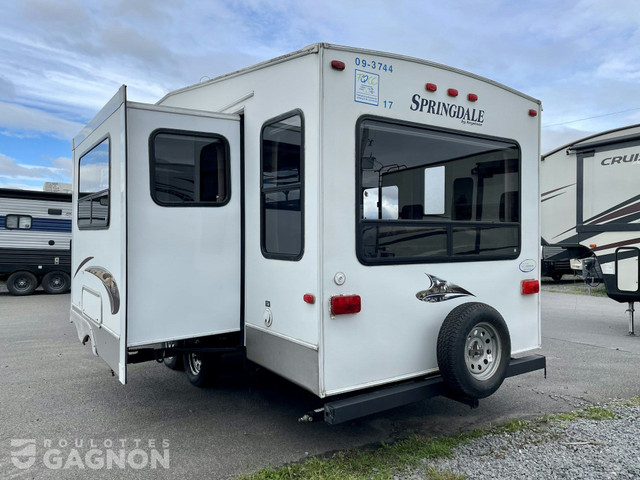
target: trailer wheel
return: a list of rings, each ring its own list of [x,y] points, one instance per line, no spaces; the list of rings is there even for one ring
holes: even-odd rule
[[[184,370],[191,384],[197,387],[204,387],[210,385],[217,376],[218,372],[218,359],[214,356],[209,356],[194,352],[183,355]]]
[[[170,357],[164,357],[163,360],[164,365],[173,370],[179,370],[183,369],[184,365],[183,360],[183,355],[177,355]],[[167,344],[168,347],[176,347],[177,345],[176,342]]]
[[[43,278],[42,282],[42,286],[45,292],[49,294],[58,294],[65,293],[69,290],[71,282],[70,277],[65,272],[55,271],[46,274]]]
[[[551,275],[552,280],[553,280],[557,282],[561,280],[563,276],[563,274],[560,274],[556,273]]]
[[[12,295],[22,296],[29,295],[33,293],[37,287],[38,281],[35,275],[27,271],[19,271],[11,274],[8,278],[6,284],[7,288]]]
[[[471,398],[477,399],[489,396],[499,388],[505,378],[510,358],[511,350],[510,336],[505,321],[497,311],[488,305],[480,303],[466,303],[455,308],[447,315],[440,330],[437,345],[437,359],[441,374],[448,387],[458,393]]]

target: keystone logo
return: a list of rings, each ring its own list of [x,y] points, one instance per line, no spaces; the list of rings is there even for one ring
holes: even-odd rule
[[[36,439],[11,439],[11,445],[12,449],[11,454],[11,460],[14,466],[19,469],[28,469],[34,465],[36,458]]]

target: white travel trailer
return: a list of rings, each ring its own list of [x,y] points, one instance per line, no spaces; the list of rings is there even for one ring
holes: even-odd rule
[[[193,384],[202,385],[215,370],[218,354],[240,348],[248,359],[331,401],[324,405],[325,421],[335,423],[440,393],[474,402],[496,391],[505,377],[545,367],[543,356],[511,357],[540,348],[538,160],[540,102],[482,77],[415,58],[317,43],[297,52],[168,94],[154,106],[128,101],[124,86],[74,141],[75,197],[72,302],[71,317],[83,342],[90,340],[94,352],[106,360],[123,384],[127,379],[127,364],[154,359],[183,357],[185,370]]]
[[[553,261],[565,261],[571,258],[584,258],[594,255],[603,277],[608,296],[617,301],[629,303],[629,333],[634,334],[633,315],[633,303],[640,300],[639,276],[640,238],[640,194],[637,187],[640,176],[640,125],[634,125],[596,134],[561,147],[542,156],[541,169],[541,189],[542,241],[545,248],[562,247],[562,251],[549,258]]]
[[[28,295],[33,293],[40,283],[46,293],[54,294],[67,292],[71,286],[70,275],[71,256],[70,252],[72,207],[70,194],[66,194],[10,189],[0,189],[0,277],[6,277],[7,288],[12,295]]]

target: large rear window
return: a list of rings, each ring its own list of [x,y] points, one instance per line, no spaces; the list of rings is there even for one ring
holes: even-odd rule
[[[515,142],[465,134],[375,118],[365,117],[359,121],[357,128],[357,191],[358,219],[357,251],[360,261],[365,264],[411,263],[490,260],[516,258],[520,250],[520,150]]]

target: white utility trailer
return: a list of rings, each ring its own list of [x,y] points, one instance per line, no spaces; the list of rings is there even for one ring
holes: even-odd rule
[[[75,174],[71,318],[82,340],[107,362],[123,384],[127,379],[127,363],[164,358],[174,368],[183,354],[185,371],[194,385],[203,385],[217,369],[217,354],[235,350],[246,352],[246,357],[323,398],[325,421],[335,423],[440,393],[473,403],[497,390],[505,377],[545,367],[544,356],[511,357],[540,348],[538,159],[540,102],[504,86],[469,73],[414,58],[319,43],[294,53],[170,93],[154,105],[129,102],[124,86],[73,141]]]
[[[594,266],[598,275],[603,277],[608,296],[619,302],[629,302],[629,333],[634,335],[634,302],[640,301],[640,193],[638,188],[640,177],[640,124],[599,133],[558,148],[541,157],[541,185],[542,241],[544,250],[556,251],[548,260],[558,262],[593,256],[597,262]]]

